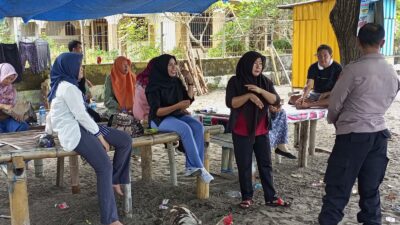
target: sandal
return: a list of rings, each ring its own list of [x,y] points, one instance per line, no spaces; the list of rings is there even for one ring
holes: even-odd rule
[[[250,208],[250,206],[255,202],[252,200],[243,200],[239,205],[242,209],[246,209]]]
[[[279,197],[275,197],[273,201],[271,201],[264,203],[268,206],[275,207],[290,207],[291,203],[289,202],[284,201],[283,199]]]

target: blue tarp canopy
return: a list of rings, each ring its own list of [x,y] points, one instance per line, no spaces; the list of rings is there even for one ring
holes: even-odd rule
[[[92,19],[101,18],[106,16],[124,13],[137,14],[172,12],[177,12],[200,13],[204,11],[212,4],[219,0],[0,0],[0,19],[4,17],[22,17],[25,23],[26,22],[32,19],[38,20],[57,21]]]

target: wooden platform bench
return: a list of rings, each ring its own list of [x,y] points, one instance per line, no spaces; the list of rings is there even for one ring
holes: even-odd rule
[[[24,132],[1,134],[0,135],[0,153],[0,164],[7,164],[7,175],[11,217],[11,225],[30,225],[28,201],[27,178],[25,160],[35,160],[35,175],[40,177],[43,163],[41,160],[47,158],[57,158],[57,185],[63,185],[64,157],[69,157],[72,189],[74,193],[80,192],[79,183],[79,157],[77,153],[64,151],[56,138],[56,146],[52,148],[43,148],[37,147],[36,140],[38,135],[44,133],[43,130],[32,130]],[[148,181],[152,181],[152,153],[151,146],[158,144],[167,144],[168,154],[171,173],[171,183],[177,186],[177,179],[175,155],[175,147],[173,143],[180,139],[176,133],[170,133],[162,133],[138,137],[133,139],[133,147],[140,147],[142,159],[142,179]],[[208,148],[211,134],[223,133],[223,126],[218,125],[214,126],[207,126],[205,130],[205,149],[204,164],[207,170],[209,169],[209,163]],[[132,217],[132,205],[131,184],[124,185],[124,214],[128,217]],[[196,190],[198,199],[205,199],[209,198],[209,185],[204,183],[200,178],[197,178]]]

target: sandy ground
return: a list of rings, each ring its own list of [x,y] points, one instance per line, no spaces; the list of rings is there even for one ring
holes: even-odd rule
[[[215,225],[229,210],[233,212],[234,224],[240,225],[273,224],[317,224],[317,217],[320,210],[322,197],[324,193],[323,187],[313,187],[312,184],[323,179],[328,154],[318,153],[314,156],[309,158],[309,167],[305,169],[299,169],[295,160],[283,159],[281,164],[274,163],[274,181],[278,194],[286,199],[291,200],[293,204],[290,209],[269,208],[263,205],[263,191],[256,191],[255,196],[256,205],[248,210],[243,210],[238,207],[240,199],[228,196],[226,192],[239,190],[239,185],[237,179],[229,179],[219,176],[221,155],[221,150],[219,146],[211,144],[211,171],[215,176],[216,180],[210,185],[210,200],[197,200],[195,190],[195,179],[183,177],[184,165],[184,155],[177,153],[179,187],[171,187],[169,180],[168,156],[162,145],[154,147],[153,156],[154,181],[150,184],[143,183],[140,178],[141,170],[140,161],[132,161],[133,184],[132,189],[133,195],[134,215],[132,219],[122,219],[125,224],[144,225],[160,224],[166,211],[158,209],[163,199],[170,199],[169,206],[181,204],[185,204],[202,220],[204,225]],[[45,159],[44,178],[36,178],[34,174],[33,163],[29,164],[28,179],[29,201],[31,224],[36,225],[70,225],[99,224],[99,211],[97,202],[95,174],[89,165],[81,165],[81,194],[72,195],[69,186],[69,168],[65,166],[65,188],[59,188],[55,186],[56,169],[56,159]],[[388,224],[385,217],[394,217],[396,222],[390,224],[400,224],[400,212],[393,209],[400,204],[400,168],[398,163],[400,159],[399,149],[400,139],[400,99],[396,99],[386,115],[387,123],[392,132],[393,136],[389,143],[389,154],[390,162],[381,189],[381,197],[383,216],[383,224]],[[208,108],[212,107],[218,111],[224,111],[225,90],[216,90],[205,96],[197,97],[192,109]],[[322,120],[318,123],[317,132],[317,146],[332,149],[334,141],[334,128]],[[0,173],[0,215],[10,215],[6,177]],[[353,194],[348,205],[345,210],[345,217],[342,224],[357,224],[356,217],[358,210],[358,194]],[[278,87],[277,91],[287,100],[288,87]],[[65,202],[71,207],[63,210],[54,207],[55,203]],[[0,225],[10,224],[10,220],[0,218]],[[290,144],[293,137],[293,126],[290,124]],[[296,154],[291,143],[289,147]]]

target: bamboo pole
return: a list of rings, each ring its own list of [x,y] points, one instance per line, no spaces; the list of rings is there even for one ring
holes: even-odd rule
[[[14,157],[10,163],[8,163],[8,184],[10,204],[11,220],[11,225],[30,225],[28,200],[27,183],[24,158],[20,157]]]
[[[152,152],[151,145],[147,145],[149,146],[145,146],[141,147],[141,158],[142,176],[142,181],[147,182],[151,182],[152,178]]]
[[[127,184],[123,184],[122,186],[122,190],[124,194],[123,199],[123,210],[125,217],[130,218],[134,217],[133,216],[132,198],[131,187],[131,172],[129,169],[129,183]]]
[[[70,156],[69,159],[70,170],[71,184],[72,193],[75,194],[76,194],[80,193],[79,176],[79,160],[78,155],[74,156]]]
[[[197,178],[197,198],[200,199],[208,199],[209,197],[209,184],[204,183],[200,177],[199,175]],[[209,159],[209,155],[208,153],[210,141],[211,136],[209,132],[205,132],[204,137],[205,144],[204,155],[204,166],[207,171],[209,171],[210,166]]]
[[[57,173],[56,182],[56,186],[61,187],[65,186],[64,185],[64,162],[65,157],[61,157],[57,158]]]
[[[43,177],[43,159],[38,159],[34,160],[35,173],[35,177]]]
[[[171,182],[173,186],[178,186],[177,177],[176,163],[175,156],[175,147],[173,146],[172,142],[168,143],[167,144],[168,154],[169,160],[170,172],[170,176]]]
[[[18,143],[22,139],[31,139],[30,143],[27,143],[20,146],[21,150],[11,151],[4,152],[0,151],[0,162],[10,162],[13,157],[21,156],[26,160],[38,159],[47,158],[55,158],[68,156],[72,156],[79,155],[74,151],[64,151],[59,145],[57,139],[56,142],[57,143],[56,147],[50,148],[44,148],[36,147],[36,144],[33,138],[38,135],[38,131],[30,131],[28,132],[18,132],[23,134],[20,134],[18,139],[14,139],[13,143]],[[167,133],[159,133],[152,135],[146,135],[139,137],[133,138],[132,147],[141,147],[149,145],[163,144],[165,143],[177,141],[179,140],[179,135],[174,132],[169,132]],[[224,127],[221,125],[215,125],[211,126],[206,126],[205,130],[211,134],[219,134],[224,132]],[[11,142],[9,138],[11,135],[4,134],[0,134],[0,139],[6,141]]]
[[[272,64],[274,72],[275,82],[276,80],[276,85],[278,85],[279,87],[280,83],[280,80],[278,74],[277,66],[276,65],[275,58],[272,48],[269,48],[270,56],[271,56]]]

